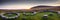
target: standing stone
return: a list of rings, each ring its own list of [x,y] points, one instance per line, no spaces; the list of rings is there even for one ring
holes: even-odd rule
[[[58,11],[58,14],[60,14],[60,11]]]
[[[38,13],[36,12],[32,13],[34,14]]]
[[[35,16],[37,12],[32,12],[31,16],[32,15],[33,16],[34,14]]]
[[[20,13],[15,13],[9,12],[11,13],[3,13],[1,14],[2,20],[15,20],[17,16],[18,18],[20,15]],[[3,15],[5,14],[8,14],[8,16],[12,16],[12,14],[16,14],[16,16],[12,17],[8,17]]]
[[[48,15],[44,15],[43,18],[44,20],[48,20]]]

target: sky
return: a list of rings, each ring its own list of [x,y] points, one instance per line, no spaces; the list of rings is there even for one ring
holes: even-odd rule
[[[17,1],[14,0],[10,1],[1,1],[4,2],[0,5],[0,9],[30,9],[32,7],[40,5],[48,5],[57,6],[55,5],[59,6],[60,4],[60,0],[21,0]]]

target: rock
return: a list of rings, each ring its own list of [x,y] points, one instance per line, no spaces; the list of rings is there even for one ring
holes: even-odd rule
[[[58,11],[58,14],[60,14],[60,11]]]
[[[4,19],[4,18],[7,19],[14,19],[20,16],[20,13],[1,13],[1,18]],[[12,16],[12,14],[16,14],[16,16],[12,17],[8,17],[3,14],[9,14],[7,15]]]
[[[48,15],[44,15],[43,18],[45,20],[49,19],[48,18]]]

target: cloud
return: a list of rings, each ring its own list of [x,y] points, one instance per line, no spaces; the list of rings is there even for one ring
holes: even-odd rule
[[[4,8],[9,9],[7,8],[12,9],[28,9],[35,6],[40,5],[52,5],[56,4],[57,0],[22,0],[15,2],[16,1],[12,2],[14,1],[9,2],[9,1],[2,4],[4,5],[0,6],[0,8]]]

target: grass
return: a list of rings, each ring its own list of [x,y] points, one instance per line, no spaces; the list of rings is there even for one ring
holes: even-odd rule
[[[37,14],[33,16],[24,16],[23,13],[20,13],[20,16],[15,20],[22,20],[23,17],[27,18],[25,19],[28,20],[44,20],[42,19],[43,15],[47,14],[48,15],[52,12],[38,12]],[[53,16],[48,16],[48,20],[60,20],[60,19],[55,12],[54,14],[53,12]]]
[[[15,14],[10,14],[12,15],[4,14],[4,16],[9,17],[13,17],[17,15]]]

